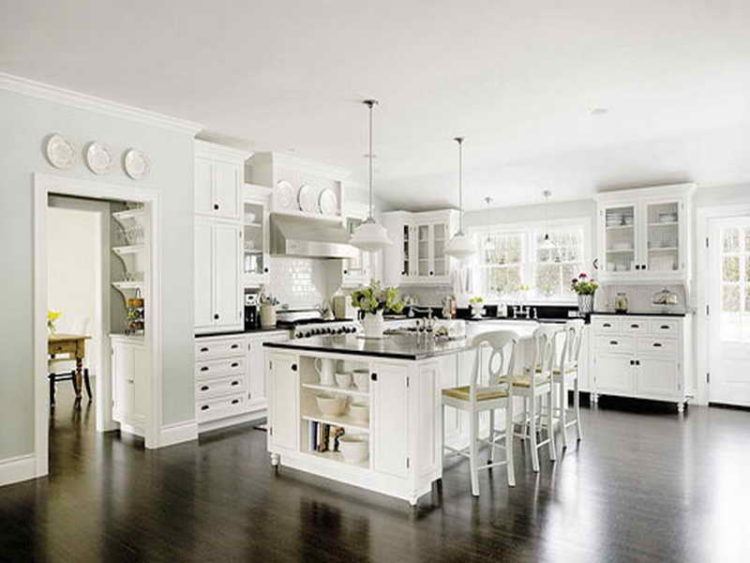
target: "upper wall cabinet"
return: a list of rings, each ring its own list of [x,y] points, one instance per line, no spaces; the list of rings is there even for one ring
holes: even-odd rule
[[[241,188],[243,183],[244,167],[245,160],[250,157],[251,153],[196,140],[195,145],[195,185],[194,189],[195,207],[194,212],[200,215],[231,220],[240,220],[242,212],[242,203]]]
[[[445,253],[446,244],[458,227],[458,210],[441,210],[437,211],[413,213],[400,211],[382,214],[382,220],[394,245],[384,250],[384,274],[386,285],[442,285],[450,283],[450,273],[453,262]]]
[[[244,287],[257,287],[269,283],[270,269],[269,251],[270,247],[269,224],[270,188],[249,184],[244,184],[242,196],[243,214],[243,238],[242,263],[243,283]]]
[[[693,183],[604,193],[597,196],[598,210],[598,262],[599,278],[603,281],[636,283],[687,282],[690,274],[690,201],[694,187]]]

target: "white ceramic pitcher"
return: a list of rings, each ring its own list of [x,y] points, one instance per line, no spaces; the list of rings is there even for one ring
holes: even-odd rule
[[[315,369],[319,376],[319,383],[322,385],[334,385],[335,382],[334,378],[335,372],[335,360],[324,358],[315,358],[314,365]]]

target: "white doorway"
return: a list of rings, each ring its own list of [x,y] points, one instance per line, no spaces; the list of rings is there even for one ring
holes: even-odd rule
[[[706,296],[708,329],[707,333],[708,385],[708,402],[750,407],[750,215],[708,219],[708,259]]]

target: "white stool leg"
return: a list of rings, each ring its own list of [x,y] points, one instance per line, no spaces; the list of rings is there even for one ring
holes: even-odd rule
[[[441,459],[444,458],[445,452],[445,433],[446,405],[441,403],[440,416],[441,440]]]
[[[560,395],[559,399],[560,417],[560,424],[562,436],[563,449],[568,448],[567,433],[566,429],[567,421],[567,406],[568,401],[565,375],[563,374],[560,381]]]
[[[554,383],[550,383],[550,390],[548,396],[548,404],[549,406],[547,415],[548,435],[549,440],[548,445],[550,458],[553,462],[557,460],[556,451],[554,419],[553,415],[555,388]]]
[[[580,441],[582,438],[582,434],[580,416],[580,400],[579,379],[577,375],[574,381],[574,408],[576,425],[577,441]]]
[[[489,434],[490,448],[490,463],[495,462],[495,412],[493,408],[489,412],[489,422],[490,426],[488,436]]]
[[[514,441],[513,410],[512,397],[507,402],[506,415],[505,442],[507,466],[508,486],[515,487],[514,457],[513,450]]]
[[[477,446],[478,432],[478,412],[470,412],[470,443],[469,447],[470,453],[470,465],[471,481],[472,495],[479,496],[478,475],[478,450]]]
[[[539,472],[539,462],[537,442],[537,428],[536,405],[536,397],[530,397],[529,400],[531,403],[530,430],[529,435],[531,449],[532,463],[532,467],[535,472]]]
[[[522,432],[521,439],[525,441],[528,436],[528,432],[527,432],[529,420],[528,419],[528,398],[524,396],[523,401],[523,405],[522,428]]]

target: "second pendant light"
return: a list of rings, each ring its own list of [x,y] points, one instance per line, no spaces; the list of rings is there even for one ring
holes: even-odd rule
[[[476,252],[476,246],[472,237],[466,235],[463,230],[463,185],[462,181],[463,171],[463,166],[462,149],[464,137],[456,137],[454,140],[458,143],[459,151],[459,231],[446,243],[445,253],[450,256],[459,259],[464,259],[469,257]]]

